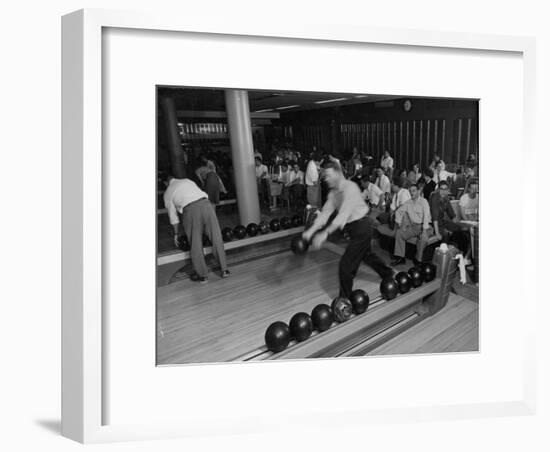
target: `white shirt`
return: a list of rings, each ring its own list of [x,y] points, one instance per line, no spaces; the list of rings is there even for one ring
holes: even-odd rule
[[[478,220],[479,206],[479,198],[478,194],[472,199],[467,193],[462,195],[459,201],[459,205],[464,216],[466,220]]]
[[[330,190],[325,203],[316,218],[313,226],[318,228],[326,224],[332,213],[336,210],[338,211],[330,226],[330,229],[342,229],[348,223],[360,219],[369,213],[369,208],[365,203],[363,199],[359,188],[356,183],[346,179],[343,179],[338,188]]]
[[[389,168],[393,168],[393,158],[391,157],[383,157],[381,160],[381,167],[386,170]]]
[[[400,225],[401,225],[404,216],[406,213],[413,224],[422,224],[423,230],[428,230],[430,227],[430,222],[432,221],[430,209],[428,201],[423,198],[419,197],[415,200],[411,198],[396,211],[395,218],[395,222]]]
[[[304,173],[300,170],[296,171],[292,170],[291,169],[289,179],[289,183],[302,184],[304,183]]]
[[[268,170],[266,165],[262,164],[258,165],[260,166],[255,166],[256,176],[257,178],[261,178],[263,176],[267,175]]]
[[[364,199],[368,201],[374,206],[378,206],[380,202],[380,197],[383,197],[383,192],[379,187],[372,183],[369,183],[368,187],[362,192],[363,199]]]
[[[405,189],[406,188],[402,188],[397,192],[399,193],[394,194],[392,199],[391,206],[390,205],[391,210],[395,211],[406,202],[411,199],[410,193],[409,190]]]
[[[305,177],[305,181],[306,185],[312,186],[317,184],[319,180],[319,172],[318,167],[315,161],[311,160],[310,160],[307,165]]]
[[[172,225],[179,224],[179,220],[178,213],[182,213],[182,211],[187,205],[200,199],[208,199],[208,195],[203,191],[190,179],[171,179],[171,180],[164,194],[164,202]]]
[[[280,170],[279,172],[278,181],[282,183],[287,186],[290,181],[290,175],[291,171],[287,169],[288,170],[284,171]]]
[[[449,178],[452,177],[454,178],[455,174],[453,173],[451,173],[445,170],[441,170],[439,173],[435,172],[434,174],[434,178],[433,178],[436,183],[439,183],[441,180],[448,181]]]
[[[391,191],[391,184],[389,179],[386,175],[382,175],[382,176],[377,178],[375,184],[385,193],[390,193]]]

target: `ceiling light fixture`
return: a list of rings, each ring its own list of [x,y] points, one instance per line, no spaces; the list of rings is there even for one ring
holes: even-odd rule
[[[315,101],[316,104],[322,104],[326,103],[335,102],[341,101],[348,100],[348,98],[337,98],[335,99],[331,99],[319,101]]]
[[[276,110],[281,110],[293,108],[301,106],[299,105],[289,105],[291,106],[276,107]]]

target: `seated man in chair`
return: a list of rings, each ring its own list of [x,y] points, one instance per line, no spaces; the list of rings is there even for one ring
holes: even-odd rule
[[[432,193],[429,201],[430,211],[433,221],[434,232],[438,239],[448,243],[451,234],[460,230],[460,226],[457,225],[457,217],[449,199],[450,186],[446,180],[443,180],[438,183],[438,190]]]
[[[409,188],[411,199],[407,201],[398,208],[395,214],[395,226],[396,224],[394,253],[395,259],[390,265],[394,266],[406,263],[405,254],[407,240],[417,237],[417,250],[415,259],[413,260],[415,264],[421,263],[424,250],[428,243],[428,240],[431,233],[431,217],[430,208],[427,200],[420,196],[420,191],[416,184],[412,184]]]
[[[374,226],[378,226],[380,223],[376,218],[384,211],[385,195],[379,187],[370,181],[370,178],[367,174],[361,177],[360,185],[362,189],[362,197],[370,208],[369,212],[367,216],[369,220]]]
[[[395,232],[395,215],[398,209],[412,198],[408,189],[403,187],[403,182],[399,176],[393,178],[393,183],[391,187],[392,197],[388,200],[389,208],[386,213],[385,211],[377,217],[378,221],[382,223],[378,228],[378,230],[381,234],[386,235],[393,236]]]

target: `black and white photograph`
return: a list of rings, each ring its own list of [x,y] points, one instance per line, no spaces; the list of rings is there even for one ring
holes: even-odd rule
[[[470,352],[479,352],[479,152],[479,100],[467,98],[434,98],[372,93],[346,93],[236,89],[157,85],[156,90],[156,294],[156,366],[205,363],[252,362],[286,359],[325,358]]]

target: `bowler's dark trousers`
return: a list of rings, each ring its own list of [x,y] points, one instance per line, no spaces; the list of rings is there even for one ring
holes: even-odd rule
[[[182,211],[182,221],[185,232],[190,242],[191,247],[190,249],[192,265],[195,271],[199,276],[203,277],[207,276],[208,271],[203,252],[203,234],[209,238],[212,244],[213,255],[218,262],[222,271],[227,270],[226,258],[223,241],[218,220],[213,207],[209,200],[205,198],[188,204]]]
[[[349,234],[350,240],[346,249],[340,260],[339,267],[340,296],[347,298],[350,296],[353,288],[353,280],[362,261],[374,269],[382,278],[393,275],[393,270],[377,255],[371,250],[372,228],[367,216],[346,225],[344,231]]]

